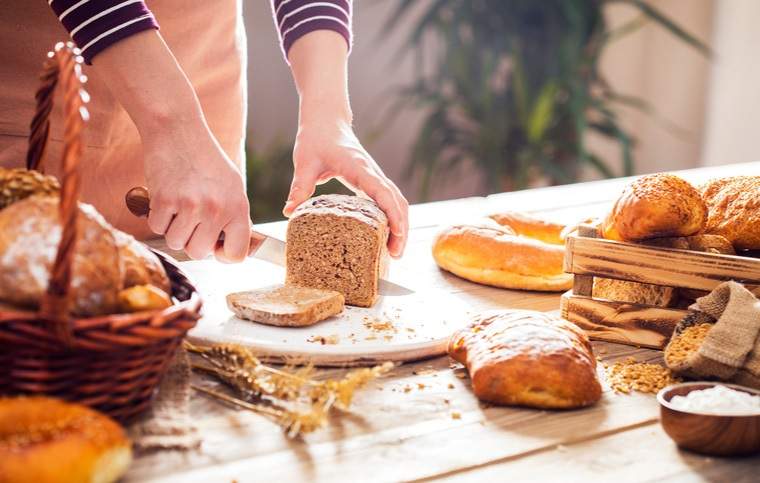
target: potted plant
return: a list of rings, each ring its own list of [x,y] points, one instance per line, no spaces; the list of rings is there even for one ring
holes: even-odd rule
[[[623,103],[645,110],[650,109],[644,101],[619,94],[606,82],[599,66],[601,53],[614,40],[635,30],[648,21],[655,22],[707,56],[710,49],[644,0],[431,0],[417,20],[403,48],[404,53],[414,53],[418,67],[414,81],[403,89],[393,112],[409,107],[426,110],[426,114],[411,152],[407,173],[420,175],[422,199],[427,199],[434,178],[450,172],[464,161],[475,163],[481,171],[491,192],[524,188],[541,181],[553,184],[576,181],[583,166],[590,166],[606,177],[633,174],[632,137],[620,124],[615,104]],[[615,140],[620,146],[623,162],[622,173],[617,173],[586,146],[585,137],[591,130]],[[639,17],[615,30],[609,27],[604,16],[604,8],[613,2],[633,5],[640,13]],[[397,0],[397,5],[387,20],[384,32],[392,31],[419,1]]]

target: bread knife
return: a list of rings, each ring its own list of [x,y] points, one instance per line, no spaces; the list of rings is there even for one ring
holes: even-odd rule
[[[248,256],[263,260],[284,267],[286,259],[286,242],[252,230]],[[146,187],[134,187],[128,191],[125,197],[126,206],[133,215],[140,217],[147,217],[150,211],[150,195]],[[378,285],[378,294],[386,296],[401,296],[411,294],[415,291],[381,278]],[[219,237],[218,243],[222,243],[224,239],[224,232]]]

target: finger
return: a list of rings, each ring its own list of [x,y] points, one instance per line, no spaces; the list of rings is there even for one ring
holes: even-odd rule
[[[190,210],[181,212],[173,218],[166,232],[165,237],[166,243],[169,248],[173,250],[183,250],[186,246],[199,222],[198,218]]]
[[[159,235],[165,235],[169,226],[177,211],[175,207],[168,203],[151,200],[150,209],[148,216],[148,226],[153,232]]]
[[[206,222],[201,222],[195,229],[185,247],[185,251],[190,258],[197,260],[204,258],[214,251],[216,245],[223,228],[218,224]]]
[[[409,227],[409,206],[408,202],[396,185],[392,181],[388,180],[393,192],[402,217],[400,221],[401,231],[396,237],[394,234],[392,242],[395,243],[394,249],[399,258],[403,253],[407,244]]]
[[[310,166],[306,166],[295,171],[287,201],[283,210],[283,214],[287,217],[291,215],[295,208],[311,197],[313,195],[319,177],[317,171]]]
[[[236,263],[242,261],[248,253],[251,236],[250,221],[242,217],[231,222],[225,226],[223,230],[225,236],[223,246],[221,250],[217,249],[215,254],[220,261],[231,263]]]
[[[357,180],[358,188],[372,198],[385,213],[389,222],[390,234],[388,246],[389,252],[394,258],[400,257],[402,253],[406,235],[406,212],[403,212],[394,195],[390,182],[387,182],[382,178],[375,174],[366,173],[359,176]]]

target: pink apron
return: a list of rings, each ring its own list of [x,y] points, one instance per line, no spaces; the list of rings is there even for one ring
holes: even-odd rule
[[[242,18],[242,8],[239,0],[147,0],[147,4],[154,13],[161,28],[161,33],[195,88],[209,125],[222,147],[234,162],[241,166],[244,161],[244,146],[246,101],[246,41]],[[70,39],[44,0],[3,0],[0,4],[0,166],[11,167],[24,166],[28,129],[34,110],[34,92],[38,85],[38,76],[47,51],[58,41]],[[92,98],[88,108],[92,117],[85,130],[85,147],[82,162],[83,175],[82,200],[92,204],[116,227],[144,238],[152,236],[144,220],[137,219],[126,210],[123,199],[128,188],[144,184],[141,142],[136,128],[124,110],[113,97],[93,66],[86,66],[85,73],[89,78],[86,87]],[[61,151],[63,127],[59,101],[51,118],[51,139],[44,167],[46,172],[56,174]]]

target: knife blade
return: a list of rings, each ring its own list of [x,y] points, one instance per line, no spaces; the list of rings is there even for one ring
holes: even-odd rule
[[[286,242],[252,230],[250,245],[248,256],[284,267],[286,263]],[[140,217],[147,217],[150,211],[150,195],[146,187],[134,187],[128,191],[125,197],[126,206],[133,215]],[[387,296],[400,296],[412,294],[414,291],[390,281],[380,278],[378,285],[379,294]],[[223,242],[225,233],[221,233],[218,242]]]

